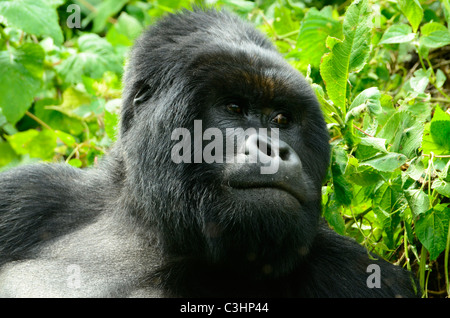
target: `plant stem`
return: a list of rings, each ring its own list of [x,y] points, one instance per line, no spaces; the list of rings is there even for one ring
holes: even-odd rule
[[[447,296],[450,296],[450,291],[449,272],[448,261],[449,257],[450,243],[450,220],[449,222],[447,238],[445,254],[444,263],[444,268],[445,280],[446,284]]]
[[[50,130],[53,130],[48,124],[44,122],[33,114],[28,111],[25,114],[29,117],[36,121],[37,122],[42,126]]]
[[[427,297],[427,292],[425,286],[425,271],[427,258],[428,252],[426,248],[422,245],[420,256],[419,278],[419,282],[421,289],[422,290],[424,294],[422,295],[425,297]]]

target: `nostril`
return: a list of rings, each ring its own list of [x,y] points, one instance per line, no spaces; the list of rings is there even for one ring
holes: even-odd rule
[[[289,148],[284,148],[284,147],[279,149],[279,155],[280,159],[284,161],[288,161],[290,157],[290,152]]]
[[[274,156],[272,149],[271,144],[262,139],[258,138],[256,142],[257,144],[257,149],[263,153],[264,154],[270,157]]]

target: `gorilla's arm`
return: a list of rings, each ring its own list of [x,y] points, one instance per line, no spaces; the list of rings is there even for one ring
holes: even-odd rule
[[[43,164],[20,167],[0,174],[0,265],[15,259],[21,259],[45,241],[74,230],[80,225],[90,219],[105,206],[91,190],[85,186],[89,184],[83,177],[87,172],[60,164],[55,165]]]
[[[339,235],[324,224],[320,227],[311,251],[310,260],[305,263],[306,267],[299,275],[305,277],[305,282],[299,290],[299,294],[321,297],[417,297],[416,281],[411,273],[389,263],[375,255],[369,255],[368,251],[352,239]],[[372,264],[379,265],[379,272],[380,286],[375,287],[371,286],[373,271],[369,268]]]

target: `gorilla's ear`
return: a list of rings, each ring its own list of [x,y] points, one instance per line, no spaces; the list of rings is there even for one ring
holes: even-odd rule
[[[152,94],[151,91],[150,86],[144,82],[144,83],[141,84],[141,86],[135,95],[133,101],[133,105],[136,113],[137,108],[145,102],[150,98]]]
[[[151,98],[152,94],[151,88],[145,81],[135,82],[134,86],[137,90],[136,94],[130,96],[132,99],[131,105],[129,104],[125,105],[122,110],[121,123],[121,134],[125,134],[131,127],[134,120],[138,114],[142,105]]]

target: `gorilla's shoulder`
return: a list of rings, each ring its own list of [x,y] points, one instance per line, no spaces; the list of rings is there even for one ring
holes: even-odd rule
[[[86,176],[93,174],[86,171],[62,164],[36,164],[18,167],[0,174],[0,265],[7,261],[22,257],[28,251],[45,241],[77,228],[78,225],[92,218],[102,207],[93,191],[88,191],[86,185],[93,182]],[[87,196],[93,200],[86,200]],[[89,209],[87,204],[94,208]]]

